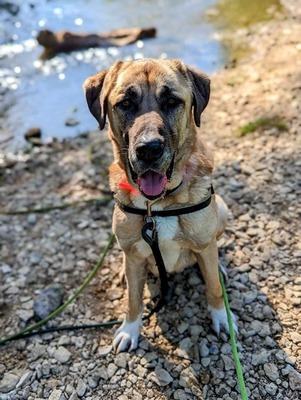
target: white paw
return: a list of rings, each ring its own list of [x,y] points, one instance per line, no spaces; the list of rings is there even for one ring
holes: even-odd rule
[[[129,352],[137,348],[138,344],[138,339],[140,334],[140,330],[142,325],[142,314],[140,314],[136,320],[132,322],[128,322],[125,320],[115,333],[113,343],[113,348],[117,353],[125,351]]]
[[[208,304],[208,309],[211,315],[213,329],[216,333],[219,336],[221,328],[223,328],[229,335],[229,326],[228,322],[227,313],[225,307],[221,308],[222,309],[217,309],[209,305]],[[235,316],[231,311],[231,316],[233,328],[236,334],[238,333],[238,329]]]

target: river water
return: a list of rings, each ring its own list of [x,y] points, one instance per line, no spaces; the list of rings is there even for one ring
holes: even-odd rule
[[[206,16],[206,11],[216,4],[215,0],[75,0],[36,0],[26,1],[22,0],[6,1],[0,0],[0,77],[1,81],[0,132],[0,147],[5,150],[17,148],[24,145],[24,134],[29,128],[38,127],[42,129],[42,139],[46,141],[55,136],[60,139],[77,135],[97,128],[96,121],[88,112],[82,90],[82,84],[86,77],[109,66],[117,59],[135,59],[143,57],[166,58],[180,58],[185,62],[209,73],[221,67],[225,62],[227,56],[223,44],[218,40],[217,29]],[[140,41],[135,44],[121,48],[91,49],[64,54],[59,54],[50,60],[43,61],[39,58],[43,50],[35,39],[38,31],[42,29],[97,33],[106,32],[114,29],[136,27],[157,27],[157,38]],[[66,120],[73,120],[73,126],[66,126]]]

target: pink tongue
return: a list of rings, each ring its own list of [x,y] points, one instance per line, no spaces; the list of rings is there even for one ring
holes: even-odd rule
[[[167,179],[165,175],[157,173],[153,171],[147,171],[139,177],[139,183],[140,189],[145,195],[150,196],[157,196],[163,192],[167,181]]]

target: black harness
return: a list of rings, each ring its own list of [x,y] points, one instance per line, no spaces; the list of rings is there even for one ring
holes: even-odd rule
[[[127,213],[144,216],[144,224],[141,233],[142,237],[150,247],[152,251],[159,273],[161,285],[161,295],[155,306],[147,317],[148,318],[155,312],[159,311],[171,298],[172,292],[170,285],[168,283],[167,275],[165,266],[159,246],[158,239],[158,233],[156,227],[156,222],[154,218],[155,216],[164,217],[177,216],[196,212],[205,208],[211,203],[211,199],[214,192],[213,186],[211,185],[208,191],[210,192],[207,198],[201,202],[191,206],[162,210],[156,210],[152,211],[151,208],[152,202],[147,202],[147,209],[142,209],[126,205],[117,200],[116,203],[120,209]]]

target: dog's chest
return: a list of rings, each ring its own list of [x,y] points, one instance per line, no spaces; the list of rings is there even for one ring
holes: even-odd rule
[[[154,217],[158,238],[159,246],[165,265],[167,272],[173,272],[176,264],[180,256],[181,248],[179,244],[176,239],[179,233],[179,226],[178,217],[174,216],[169,217]],[[137,248],[140,254],[147,258],[153,255],[150,247],[142,238],[137,244]]]

